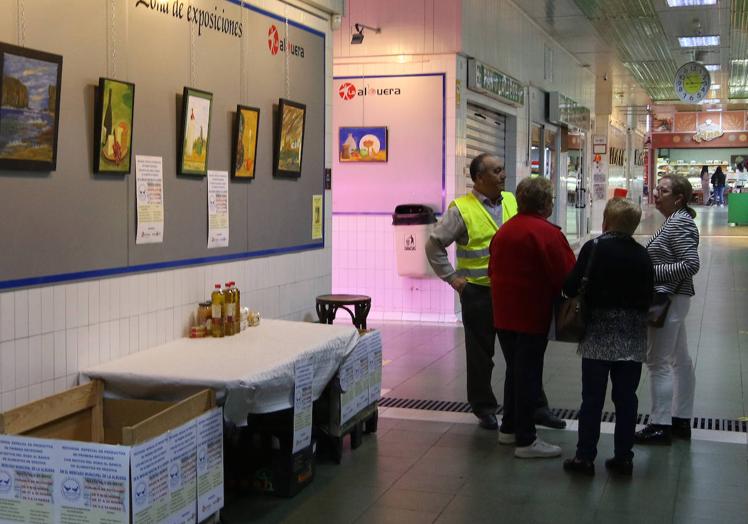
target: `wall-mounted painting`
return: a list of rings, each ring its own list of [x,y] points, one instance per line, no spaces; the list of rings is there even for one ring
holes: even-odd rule
[[[185,175],[198,175],[203,176],[207,175],[211,110],[213,94],[207,92],[185,87],[183,94],[183,123],[181,133],[178,142],[179,173]]]
[[[274,156],[274,172],[276,176],[282,176],[297,177],[301,176],[306,107],[305,105],[285,99],[280,99],[278,110],[278,120]]]
[[[387,162],[388,158],[388,138],[387,127],[341,127],[339,130],[339,162]]]
[[[260,109],[246,106],[238,105],[235,119],[232,155],[232,174],[234,177],[251,179],[255,178],[256,158]]]
[[[106,78],[100,78],[97,94],[94,128],[94,137],[98,138],[94,143],[94,173],[116,173],[125,174],[130,172],[134,101],[134,84]]]
[[[0,42],[0,169],[18,170],[51,171],[56,170],[56,164],[62,67],[62,56],[11,45]]]

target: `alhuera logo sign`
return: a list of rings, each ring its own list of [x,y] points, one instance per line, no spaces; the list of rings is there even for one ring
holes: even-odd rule
[[[338,88],[338,93],[341,99],[347,101],[351,100],[357,96],[395,96],[401,94],[401,90],[399,87],[389,88],[374,88],[368,85],[361,88],[350,82],[345,82]]]
[[[267,32],[268,38],[267,42],[270,53],[275,56],[280,52],[299,57],[304,59],[304,48],[297,44],[292,43],[285,38],[280,36],[278,29],[275,25],[271,25]]]

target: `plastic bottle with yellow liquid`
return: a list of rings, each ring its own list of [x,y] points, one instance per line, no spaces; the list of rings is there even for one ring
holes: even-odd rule
[[[230,336],[235,334],[235,294],[232,286],[233,282],[226,282],[224,292],[225,299],[224,310],[224,330],[226,335]]]
[[[211,333],[212,337],[224,337],[224,320],[223,313],[224,315],[225,296],[221,289],[221,284],[215,284],[215,288],[211,295]]]
[[[234,310],[235,314],[234,319],[234,333],[237,334],[241,332],[241,314],[240,291],[233,280],[232,283],[232,288],[234,295]]]

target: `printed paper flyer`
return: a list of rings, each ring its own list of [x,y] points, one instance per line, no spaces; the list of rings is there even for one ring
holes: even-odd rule
[[[197,471],[198,503],[198,521],[202,521],[222,508],[224,504],[223,437],[223,416],[221,408],[216,408],[197,418]]]
[[[370,338],[368,354],[369,360],[368,371],[369,369],[369,396],[368,403],[372,404],[379,401],[381,397],[382,365],[382,348],[381,335],[379,331],[374,331],[364,336],[364,338]]]
[[[184,524],[197,522],[197,473],[196,469],[197,447],[197,424],[194,420],[169,432],[169,491],[171,496],[169,524]]]
[[[136,244],[159,243],[163,242],[164,228],[164,210],[162,164],[162,157],[136,155],[136,201],[137,221]]]
[[[355,371],[354,367],[357,362],[350,356],[344,361],[339,370],[339,379],[342,392],[340,402],[341,406],[340,421],[342,426],[356,414],[355,410],[356,406],[355,402],[356,398],[355,385]]]
[[[129,524],[130,447],[68,441],[53,441],[55,445],[57,467],[54,496],[57,514],[56,522],[68,524]]]
[[[228,172],[224,171],[214,171],[208,170],[208,197],[208,248],[227,247],[229,244],[229,195]]]
[[[131,456],[132,498],[133,524],[145,524],[166,522],[170,511],[169,473],[169,434],[167,433],[142,444],[132,447]]]
[[[313,362],[311,358],[307,358],[296,362],[295,367],[294,421],[293,440],[293,445],[292,454],[309,446],[311,441],[312,427],[312,405],[313,399],[312,388],[314,372]]]
[[[312,195],[312,239],[322,239],[323,235],[323,225],[322,204],[323,202],[322,195]]]
[[[55,456],[54,441],[34,438],[0,435],[0,522],[13,522],[33,524],[54,523],[54,486]]]

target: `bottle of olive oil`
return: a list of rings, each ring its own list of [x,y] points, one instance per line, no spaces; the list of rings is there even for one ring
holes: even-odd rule
[[[234,294],[234,302],[235,316],[234,320],[235,324],[234,333],[238,335],[241,331],[241,313],[240,294],[240,290],[236,287],[236,283],[232,280],[232,287]]]
[[[224,308],[225,313],[224,316],[224,322],[225,334],[228,336],[235,334],[235,326],[234,322],[235,314],[235,297],[231,282],[226,282],[224,292],[225,301]]]
[[[224,337],[224,320],[223,313],[224,315],[225,296],[221,289],[221,284],[215,284],[215,288],[211,295],[211,333],[212,337]]]

